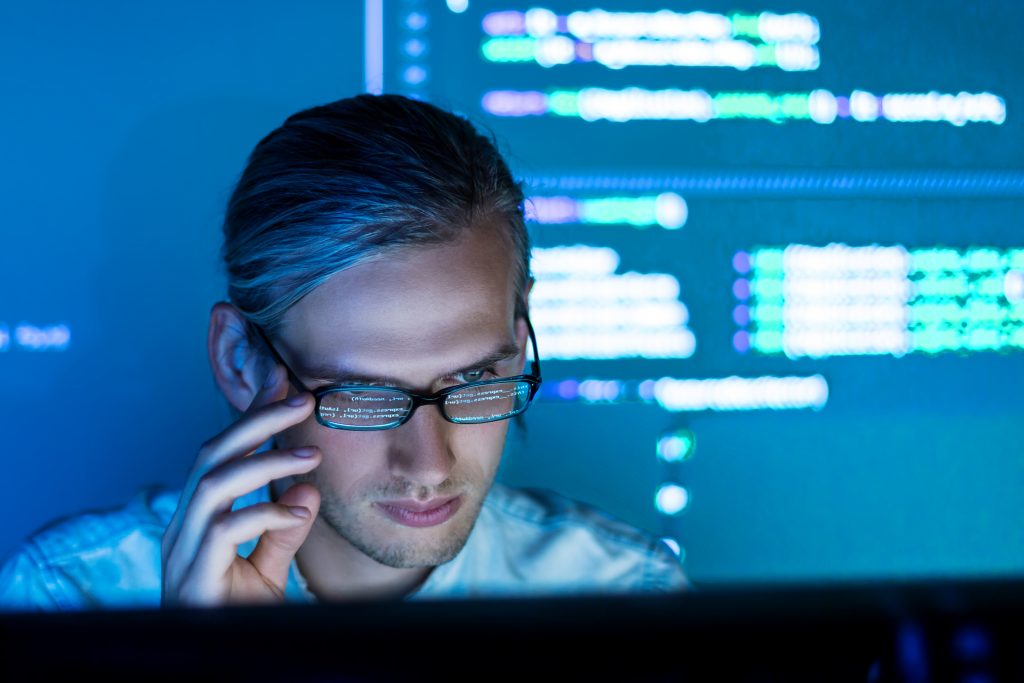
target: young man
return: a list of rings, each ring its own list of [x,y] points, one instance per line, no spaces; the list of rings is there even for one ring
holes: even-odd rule
[[[296,113],[257,145],[228,205],[222,249],[230,299],[212,306],[207,350],[218,387],[239,415],[236,422],[203,444],[182,490],[144,489],[125,507],[66,519],[37,531],[0,570],[0,604],[17,609],[136,605],[197,606],[235,603],[612,591],[669,591],[691,587],[674,554],[658,539],[590,506],[545,490],[517,489],[494,482],[511,418],[521,419],[542,380],[528,310],[530,245],[523,218],[523,192],[494,146],[465,119],[423,102],[396,95],[361,95]]]

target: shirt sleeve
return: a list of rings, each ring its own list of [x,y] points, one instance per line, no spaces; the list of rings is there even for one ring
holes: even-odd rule
[[[48,565],[35,545],[30,541],[25,541],[0,567],[0,610],[9,611],[55,611],[68,607],[58,596],[59,586],[53,571]]]

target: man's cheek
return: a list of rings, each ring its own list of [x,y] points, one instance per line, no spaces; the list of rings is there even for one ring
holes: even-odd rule
[[[375,468],[369,463],[346,462],[345,458],[352,458],[353,454],[347,454],[324,459],[320,466],[312,472],[325,488],[329,488],[334,497],[343,501],[350,501],[355,502],[373,495],[374,491],[379,490],[388,481],[388,474]]]

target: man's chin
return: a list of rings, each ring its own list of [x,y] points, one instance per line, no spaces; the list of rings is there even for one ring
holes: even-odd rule
[[[448,534],[424,533],[424,529],[411,529],[393,542],[384,544],[368,544],[352,543],[365,554],[381,564],[395,568],[419,568],[436,566],[450,561],[455,558],[465,545],[468,539],[468,534]],[[422,536],[416,539],[416,535]]]
[[[394,531],[395,524],[391,524],[396,542],[384,546],[377,561],[392,567],[423,567],[434,566],[448,562],[456,557],[468,541],[475,518],[468,523],[458,515],[447,523],[434,527],[418,528],[402,527],[400,531]]]
[[[466,544],[480,511],[481,500],[464,500],[454,515],[442,523],[431,526],[415,527],[398,523],[374,504],[367,505],[355,519],[337,515],[329,501],[327,505],[322,504],[319,518],[356,549],[380,564],[394,568],[420,568],[436,566],[454,559]]]

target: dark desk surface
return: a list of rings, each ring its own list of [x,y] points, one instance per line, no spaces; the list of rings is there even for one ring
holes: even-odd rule
[[[507,599],[361,602],[160,610],[112,610],[54,613],[0,613],[0,676],[4,680],[74,678],[153,680],[255,680],[292,681],[474,679],[514,676],[539,681],[556,676],[569,679],[799,681],[1024,681],[1024,580],[972,580],[786,586],[699,586],[697,591],[675,595],[621,595]]]

